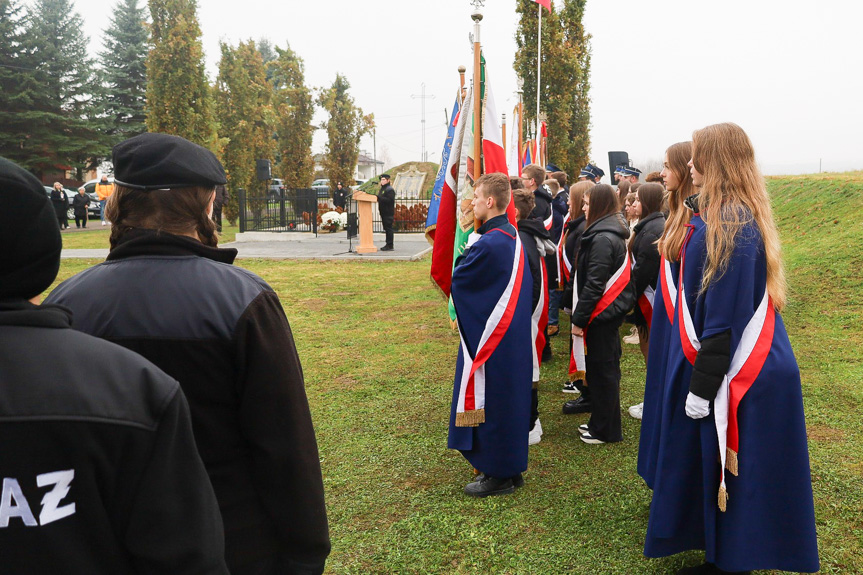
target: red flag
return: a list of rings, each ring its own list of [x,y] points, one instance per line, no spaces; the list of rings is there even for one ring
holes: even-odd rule
[[[488,174],[498,172],[508,176],[507,163],[502,141],[502,133],[499,123],[488,74],[486,69],[485,100],[485,107],[483,115],[483,123],[482,146],[484,165],[483,173]],[[516,226],[515,209],[513,198],[507,207],[507,216],[512,225]]]
[[[541,5],[546,8],[550,13],[551,9],[551,0],[533,0],[537,3]]]

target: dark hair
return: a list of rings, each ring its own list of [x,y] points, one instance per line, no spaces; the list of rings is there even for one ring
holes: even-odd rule
[[[552,178],[557,180],[559,184],[561,189],[567,186],[568,176],[565,172],[561,171],[555,171],[548,175],[549,178]]]
[[[657,183],[645,183],[638,188],[637,195],[642,207],[641,219],[652,213],[661,211],[662,209],[665,196],[665,190],[663,186]]]
[[[110,242],[111,249],[115,248],[126,233],[134,229],[149,229],[176,235],[184,235],[195,233],[204,245],[214,247],[218,246],[218,235],[215,224],[207,214],[207,208],[215,188],[203,187],[194,187],[164,190],[138,190],[115,184],[115,192],[109,197],[106,209],[106,219],[112,223]]]
[[[628,194],[630,190],[631,184],[628,180],[621,180],[618,184],[617,188],[619,199],[619,205],[622,210],[625,204],[625,199]]]
[[[651,183],[655,182],[661,184],[663,183],[663,179],[659,171],[655,171],[648,174],[645,179],[647,183]]]
[[[481,185],[484,189],[485,197],[494,197],[497,209],[502,210],[506,210],[511,197],[511,192],[509,183],[509,179],[505,174],[499,173],[489,173],[481,176],[476,182],[474,189],[477,190]]]
[[[535,206],[535,195],[525,189],[518,189],[513,191],[513,200],[520,220],[524,220],[528,218]]]
[[[611,214],[618,213],[619,209],[618,200],[613,187],[606,184],[597,184],[586,191],[585,196],[589,198],[589,213],[587,218],[586,227],[588,228],[601,219]]]
[[[523,183],[521,179],[517,177],[511,177],[510,179],[509,177],[510,186],[513,191],[519,189],[523,189],[524,187]]]

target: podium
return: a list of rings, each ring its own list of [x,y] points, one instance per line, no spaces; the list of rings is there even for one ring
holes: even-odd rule
[[[359,233],[360,243],[355,252],[360,254],[377,252],[378,248],[373,244],[372,213],[372,204],[378,202],[377,196],[360,191],[353,193],[353,199],[358,203]]]

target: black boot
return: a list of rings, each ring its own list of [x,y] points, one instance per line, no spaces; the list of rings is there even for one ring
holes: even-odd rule
[[[468,495],[474,497],[483,497],[508,494],[515,490],[515,486],[512,478],[495,478],[481,473],[481,478],[469,484],[464,488],[464,492]]]

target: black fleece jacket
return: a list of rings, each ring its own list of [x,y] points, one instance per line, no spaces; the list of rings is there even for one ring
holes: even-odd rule
[[[582,328],[588,325],[590,317],[604,292],[607,281],[624,262],[627,250],[626,241],[629,235],[629,230],[625,221],[620,213],[616,212],[598,220],[586,229],[582,237],[577,266],[577,284],[574,288],[578,290],[579,300],[572,314],[572,324]],[[621,293],[594,321],[600,323],[622,319],[632,306],[634,301],[634,291],[630,281]]]
[[[549,233],[544,227],[541,221],[526,219],[517,222],[518,232],[526,254],[533,280],[532,284],[532,310],[536,309],[543,286],[541,274],[541,256],[537,247],[536,242],[537,237],[540,241],[549,239]]]
[[[631,251],[633,264],[632,275],[636,302],[648,287],[656,288],[659,275],[660,257],[656,243],[662,235],[665,223],[665,215],[661,212],[654,212],[638,222],[634,229],[634,235],[631,245]],[[634,305],[632,324],[643,326],[648,323],[639,306]]]

